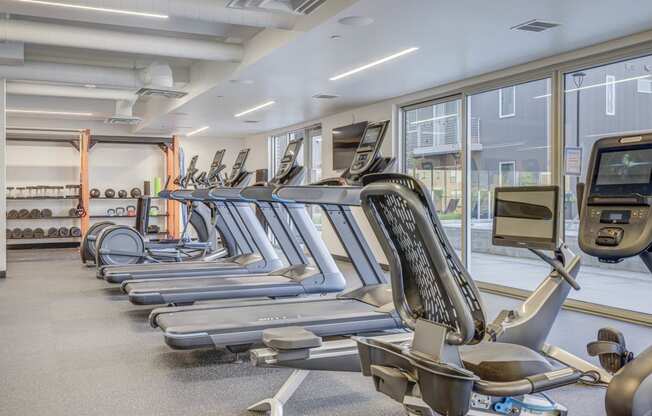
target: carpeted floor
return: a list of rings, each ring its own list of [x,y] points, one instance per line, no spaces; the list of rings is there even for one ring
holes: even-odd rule
[[[94,270],[82,267],[74,250],[10,251],[8,279],[0,281],[0,415],[91,415],[95,416],[110,415],[247,415],[246,406],[274,394],[291,370],[254,368],[248,363],[231,363],[233,356],[211,351],[177,352],[164,345],[160,332],[149,327],[146,320],[150,309],[132,306],[117,289],[94,277]],[[371,381],[357,374],[320,372],[311,374],[286,408],[286,415],[404,415],[402,407],[373,390]],[[563,311],[551,340],[574,352],[582,352],[584,344],[604,322],[599,318]],[[551,396],[568,406],[572,415],[597,416],[602,414],[603,389],[577,386],[556,391]],[[635,348],[652,343],[652,330],[625,325]],[[513,306],[515,301],[487,295],[485,299],[493,315],[502,308]]]

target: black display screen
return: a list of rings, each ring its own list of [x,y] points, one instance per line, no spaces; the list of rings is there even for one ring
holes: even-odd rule
[[[646,196],[652,195],[652,146],[648,145],[608,148],[600,150],[597,156],[592,188],[591,195],[596,196],[628,196],[636,194]]]
[[[349,168],[355,155],[356,151],[359,146],[368,123],[366,121],[333,129],[332,134],[332,140],[333,146],[332,151],[333,165],[333,169],[336,170]]]
[[[376,144],[379,139],[382,128],[382,126],[374,126],[376,127],[371,127],[366,130],[364,137],[361,143],[361,146],[372,146]]]
[[[652,148],[645,148],[641,149],[605,152],[601,154],[596,181],[597,185],[647,184],[652,182]]]

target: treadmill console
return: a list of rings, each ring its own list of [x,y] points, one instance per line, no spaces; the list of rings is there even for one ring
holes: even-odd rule
[[[378,155],[380,146],[382,145],[383,139],[389,124],[389,120],[385,121],[368,124],[364,132],[360,143],[356,151],[350,168],[348,173],[351,175],[358,175],[368,170],[376,160],[376,156]]]
[[[224,169],[223,160],[225,153],[225,148],[220,150],[216,151],[212,162],[206,176],[207,180],[211,181]]]
[[[580,211],[579,244],[582,250],[604,262],[618,262],[625,258],[634,256],[647,252],[652,244],[652,221],[650,221],[652,200],[652,134],[635,136],[603,138],[595,143],[587,173],[587,181]]]
[[[303,139],[298,139],[290,142],[286,148],[285,152],[280,162],[280,165],[272,181],[276,183],[282,181],[284,177],[288,175],[297,164],[298,156],[300,153],[303,142]]]
[[[238,181],[239,177],[244,173],[245,165],[250,149],[242,149],[238,154],[234,163],[230,174],[227,179],[228,185],[233,187],[234,182]]]
[[[186,173],[184,177],[179,181],[179,185],[184,188],[194,181],[194,177],[198,171],[196,167],[199,155],[196,155],[192,157],[187,169],[186,168]]]

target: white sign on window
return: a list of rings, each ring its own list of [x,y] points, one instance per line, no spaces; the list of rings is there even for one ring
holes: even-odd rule
[[[582,160],[582,148],[578,147],[567,147],[565,150],[565,174],[571,176],[581,176]]]

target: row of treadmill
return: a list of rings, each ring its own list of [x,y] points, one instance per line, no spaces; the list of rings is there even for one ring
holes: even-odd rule
[[[401,403],[409,415],[567,415],[567,410],[544,392],[577,383],[608,387],[606,406],[608,416],[649,416],[652,411],[652,348],[634,360],[621,333],[613,329],[601,329],[598,340],[589,344],[589,353],[599,357],[601,368],[547,341],[569,291],[581,289],[578,281],[581,259],[560,240],[559,187],[502,187],[495,190],[492,244],[530,252],[551,268],[538,287],[518,308],[501,312],[493,321],[487,319],[480,291],[447,237],[427,188],[411,176],[393,173],[394,159],[382,156],[380,150],[390,122],[368,123],[350,167],[341,176],[305,185],[305,169],[298,163],[303,140],[290,141],[274,177],[268,182],[250,184],[252,175],[245,168],[249,150],[240,152],[229,175],[222,177],[224,151],[217,152],[207,174],[198,174],[194,157],[184,177],[176,181],[181,189],[164,191],[158,196],[183,203],[187,216],[181,240],[149,242],[145,237],[148,198],[140,200],[136,225],[111,232],[113,225],[100,225],[89,231],[82,247],[82,260],[97,265],[97,277],[120,286],[132,304],[153,306],[148,322],[163,333],[165,343],[175,350],[214,349],[249,355],[252,365],[295,369],[276,395],[253,404],[248,410],[278,415],[311,371],[355,371],[370,377],[376,390]],[[606,262],[618,262],[627,257],[640,256],[652,273],[652,223],[649,219],[652,202],[652,135],[598,140],[593,151],[586,186],[578,187],[582,200],[579,244],[583,251]],[[347,255],[346,276],[323,240],[307,208],[319,207]],[[389,271],[383,270],[358,222],[364,215],[382,249]]]

